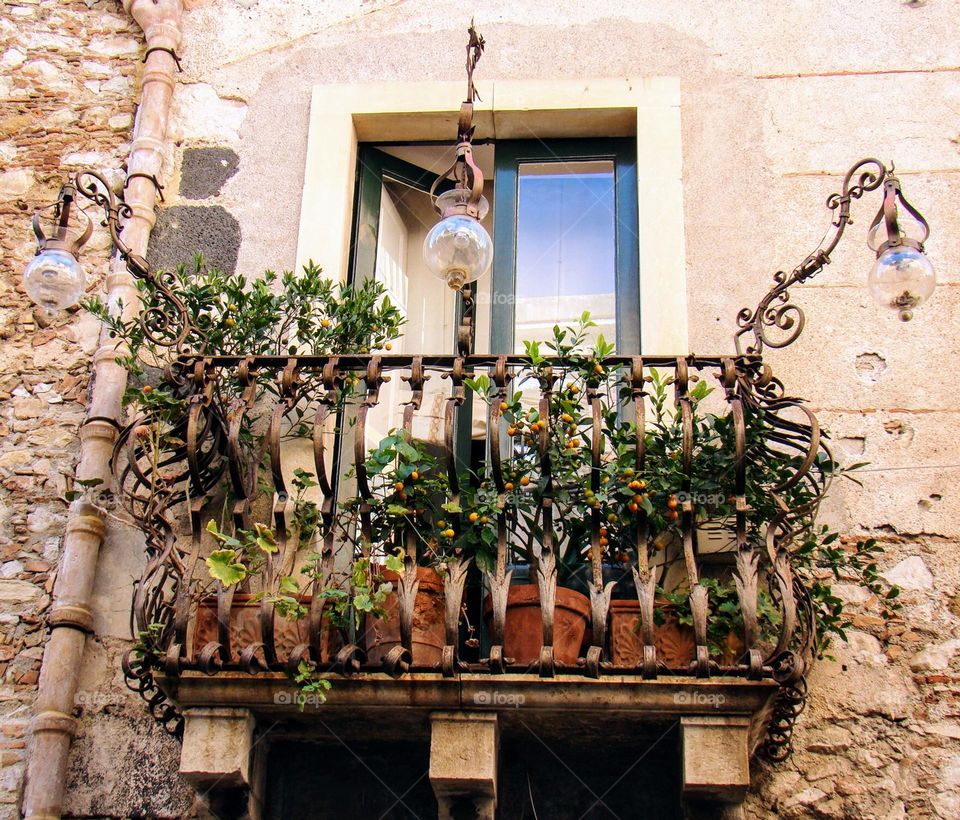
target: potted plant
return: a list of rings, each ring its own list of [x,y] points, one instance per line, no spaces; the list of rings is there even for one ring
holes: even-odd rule
[[[356,287],[330,281],[311,262],[299,274],[269,272],[256,281],[208,268],[199,255],[193,268],[185,266],[137,282],[144,320],[127,319],[95,298],[84,305],[104,322],[117,343],[117,360],[130,374],[123,402],[133,417],[131,444],[122,454],[129,466],[115,466],[129,512],[138,520],[149,521],[149,511],[161,503],[168,506],[202,493],[208,511],[221,503],[225,513],[208,521],[201,564],[208,578],[192,578],[191,594],[197,614],[190,645],[199,650],[219,637],[214,593],[221,587],[231,604],[228,627],[233,635],[229,662],[261,639],[260,612],[267,608],[277,615],[271,635],[280,659],[309,641],[306,616],[315,598],[323,604],[324,613],[316,657],[325,663],[346,637],[347,625],[366,613],[378,614],[390,589],[388,583],[372,577],[363,561],[355,562],[348,573],[336,573],[323,564],[316,548],[338,521],[321,516],[316,501],[317,477],[301,469],[284,478],[296,491],[282,523],[269,513],[271,485],[259,482],[268,448],[268,418],[281,389],[270,373],[252,371],[247,378],[225,372],[213,385],[201,421],[223,432],[236,420],[238,452],[230,456],[231,466],[210,459],[192,476],[185,444],[190,392],[188,380],[169,356],[171,317],[190,317],[176,351],[204,355],[338,355],[390,348],[404,319],[378,282],[369,280]],[[312,446],[303,418],[314,411],[316,373],[304,373],[300,388],[283,419],[280,446],[285,453]],[[340,386],[334,415],[353,401],[355,379],[347,378]],[[146,631],[159,646],[169,641],[170,623]],[[282,541],[287,547],[275,572],[261,573],[265,565],[280,554]],[[309,686],[312,661],[298,672]],[[170,291],[181,301],[182,312],[170,304]]]
[[[620,554],[629,553],[637,517],[642,515],[651,550],[650,565],[660,578],[654,612],[657,658],[671,668],[686,668],[693,659],[694,648],[688,579],[672,577],[671,567],[681,563],[679,512],[684,497],[690,500],[699,536],[705,536],[709,528],[730,533],[728,549],[735,549],[735,434],[732,415],[719,416],[701,409],[712,390],[701,380],[688,392],[694,443],[687,496],[681,490],[685,477],[681,469],[682,431],[681,415],[667,404],[668,380],[654,369],[649,378],[649,397],[652,413],[643,434],[645,455],[642,470],[634,467],[635,432],[627,424],[609,427],[612,453],[604,468],[603,488],[587,501],[602,511],[611,548]],[[746,407],[744,413],[746,456],[744,495],[749,514],[746,538],[751,549],[766,550],[766,523],[775,520],[783,503],[790,509],[802,510],[808,534],[794,549],[792,563],[810,590],[817,624],[817,651],[823,650],[831,634],[843,635],[842,605],[823,581],[827,574],[859,581],[895,612],[898,590],[879,581],[874,560],[879,548],[871,539],[844,550],[835,546],[839,536],[825,527],[813,528],[817,494],[809,482],[790,482],[805,457],[792,450],[769,447],[772,430],[762,410]],[[743,622],[740,599],[729,568],[717,578],[701,577],[698,584],[706,590],[710,613],[707,622],[707,644],[711,657],[725,666],[740,662],[743,651]],[[610,650],[614,665],[635,663],[642,654],[637,631],[641,608],[635,597],[611,601]],[[769,592],[758,589],[757,612],[761,648],[775,636],[781,618]],[[841,467],[820,451],[815,466],[825,478],[841,476],[856,480],[851,474],[863,464]],[[770,491],[776,486],[779,503]]]
[[[262,635],[260,621],[263,604],[268,604],[280,619],[273,619],[273,638],[278,658],[286,662],[297,648],[310,643],[307,619],[314,597],[323,602],[318,646],[314,647],[317,663],[331,665],[337,653],[366,615],[383,616],[392,585],[372,572],[369,558],[356,558],[348,572],[324,573],[317,541],[321,529],[319,508],[306,494],[318,484],[310,473],[298,468],[294,473],[293,519],[285,537],[293,544],[293,553],[304,558],[298,574],[276,575],[270,587],[253,593],[248,591],[248,577],[261,574],[267,557],[280,552],[274,530],[257,522],[251,529],[235,528],[232,533],[224,532],[213,518],[206,527],[218,546],[204,560],[211,578],[230,592],[229,604],[231,659],[236,662],[242,651],[260,641]],[[211,642],[219,640],[217,620],[218,596],[200,592],[193,641],[194,651],[198,652]]]
[[[671,669],[687,669],[695,656],[695,637],[687,587],[668,592],[658,587],[655,616],[654,642],[659,662]],[[702,578],[699,583],[707,589],[712,611],[708,620],[707,643],[710,657],[721,666],[730,666],[740,662],[744,652],[743,633],[744,627],[738,594],[733,579]],[[640,611],[636,601],[613,601],[611,608],[610,645],[611,661],[615,667],[637,668],[643,656],[643,646],[640,634]],[[760,628],[760,646],[770,649],[775,643],[782,616],[765,590],[760,590],[758,596],[758,621]]]
[[[542,344],[533,340],[524,342],[528,364],[518,378],[534,380],[549,391],[549,400],[534,407],[524,403],[522,390],[504,398],[485,375],[468,381],[468,386],[489,403],[497,401],[509,443],[503,472],[506,510],[514,532],[513,553],[516,563],[512,567],[511,587],[507,591],[504,654],[522,664],[539,659],[543,633],[541,604],[544,581],[555,584],[555,605],[553,639],[555,658],[562,664],[575,665],[590,625],[591,605],[584,579],[590,577],[591,531],[600,522],[589,501],[594,475],[590,434],[593,413],[588,400],[606,372],[600,363],[614,348],[600,335],[590,346],[588,332],[595,326],[586,312],[571,327],[554,326],[553,337]],[[550,504],[553,552],[546,567],[541,566],[547,536],[543,514],[545,501]],[[492,594],[483,605],[488,623],[492,620]],[[496,543],[496,531],[487,530],[486,546]],[[600,527],[601,547],[606,544],[605,527]],[[549,475],[543,472],[544,460],[550,463]]]
[[[379,613],[371,613],[364,623],[361,642],[371,663],[381,663],[401,641],[399,586],[416,583],[412,628],[412,663],[416,666],[434,666],[439,664],[445,642],[443,580],[436,568],[441,565],[438,552],[440,540],[452,541],[456,532],[445,522],[443,505],[447,503],[447,478],[421,441],[414,439],[402,430],[394,429],[370,450],[363,467],[369,493],[345,499],[340,507],[352,522],[352,534],[347,533],[359,554],[368,557],[376,577],[391,588]]]

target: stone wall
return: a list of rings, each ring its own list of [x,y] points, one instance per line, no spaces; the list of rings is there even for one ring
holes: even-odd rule
[[[808,310],[809,329],[793,348],[769,356],[790,392],[808,396],[844,459],[872,462],[862,488],[843,482],[825,513],[850,538],[874,534],[889,548],[880,568],[905,589],[903,621],[889,624],[878,619],[855,586],[840,588],[857,614],[848,645],[839,645],[811,676],[811,700],[796,733],[797,754],[779,767],[758,766],[747,813],[753,817],[955,817],[960,815],[960,612],[958,404],[951,374],[959,368],[956,271],[960,255],[960,128],[960,23],[953,3],[874,0],[742,3],[714,0],[693,8],[683,1],[535,5],[495,0],[472,10],[489,46],[478,71],[490,79],[671,76],[681,77],[689,322],[694,350],[728,351],[737,309],[757,302],[774,270],[802,260],[823,229],[821,204],[851,161],[868,154],[897,161],[908,196],[932,222],[931,252],[942,286],[908,326],[874,308],[862,283],[873,259],[860,240],[877,201],[863,204],[849,236],[822,277],[794,293]],[[142,53],[141,35],[115,2],[14,0],[0,16],[0,246],[0,326],[5,366],[0,384],[0,734],[0,802],[13,817],[21,780],[25,725],[42,654],[43,624],[64,521],[61,474],[72,464],[97,327],[77,312],[51,329],[38,326],[20,286],[20,270],[33,249],[26,218],[36,205],[52,201],[64,172],[80,166],[118,168],[126,154]],[[293,266],[311,86],[321,83],[461,78],[464,7],[439,0],[415,4],[360,0],[323,4],[262,0],[198,0],[185,13],[183,68],[175,95],[167,185],[168,203],[152,253],[168,263],[195,247],[186,227],[233,238],[221,250],[247,274]],[[67,808],[74,816],[183,816],[190,813],[191,793],[173,779],[177,748],[156,732],[141,705],[122,688],[117,665],[128,634],[126,609],[131,580],[139,573],[139,539],[120,525],[111,525],[96,589],[98,638],[89,642],[80,709],[82,733],[73,750]],[[84,259],[94,291],[107,253],[101,231]],[[235,173],[200,185],[222,159]],[[148,767],[117,766],[122,757],[149,761]]]
[[[22,289],[21,273],[35,247],[28,221],[34,208],[53,202],[66,172],[83,167],[117,169],[125,157],[133,119],[141,48],[140,31],[113,0],[18,0],[4,4],[0,16],[0,307],[3,367],[0,382],[0,764],[0,817],[15,817],[22,783],[27,724],[39,674],[46,634],[43,621],[50,599],[65,520],[64,473],[72,469],[78,448],[77,432],[86,402],[90,361],[98,335],[97,322],[77,311],[50,327],[40,326]],[[84,260],[90,292],[96,292],[105,269],[107,240],[100,231]]]

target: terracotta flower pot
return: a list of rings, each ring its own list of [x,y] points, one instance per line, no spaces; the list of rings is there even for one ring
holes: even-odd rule
[[[509,587],[506,614],[504,644],[504,655],[519,663],[533,663],[539,660],[543,635],[539,592],[536,584],[513,586]],[[554,656],[558,662],[567,665],[574,665],[578,658],[591,613],[589,600],[583,595],[566,587],[558,587],[556,591],[556,605],[554,619]],[[484,614],[488,627],[492,622],[492,598],[488,595],[484,602]]]
[[[640,615],[639,602],[634,600],[613,600],[610,609],[610,637],[611,659],[614,667],[635,668],[641,662],[643,655],[643,641],[639,631]],[[694,659],[696,646],[693,627],[679,624],[676,613],[658,606],[664,613],[665,621],[654,628],[654,645],[657,651],[657,659],[671,669],[681,669],[687,667]],[[732,632],[727,636],[721,657],[715,659],[721,665],[732,665],[742,656],[744,649],[742,638],[736,633]]]
[[[260,619],[261,601],[252,599],[252,594],[236,593],[233,598],[230,615],[231,660],[237,662],[244,648],[261,641]],[[295,621],[274,613],[274,640],[278,658],[285,660],[296,646],[309,641],[309,626],[308,615]],[[218,640],[217,615],[217,599],[213,595],[201,600],[198,605],[193,637],[194,652],[198,653],[207,643]],[[321,663],[331,663],[342,644],[340,633],[325,616],[321,633]],[[301,602],[309,609],[312,598],[306,595]]]
[[[427,567],[417,567],[417,578],[420,582],[414,608],[412,643],[413,666],[434,666],[440,663],[445,642],[443,581],[436,571]],[[397,591],[400,576],[386,569],[382,574],[383,580],[391,582],[396,590],[388,595],[384,605],[386,616],[381,619],[368,618],[364,640],[368,663],[379,664],[393,648],[401,643],[399,600]]]

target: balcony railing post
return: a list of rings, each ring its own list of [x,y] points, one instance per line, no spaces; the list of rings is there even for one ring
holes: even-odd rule
[[[492,610],[491,625],[490,670],[494,673],[503,673],[505,669],[504,645],[507,601],[512,572],[507,570],[508,548],[508,525],[506,507],[505,482],[503,472],[501,434],[502,430],[501,405],[506,399],[510,375],[507,368],[507,356],[501,356],[496,359],[492,380],[496,390],[488,409],[488,432],[490,467],[490,475],[497,493],[497,522],[498,530],[495,574],[485,573],[490,586]]]
[[[539,591],[543,636],[539,668],[541,677],[553,677],[555,673],[554,636],[557,578],[557,548],[555,539],[553,498],[554,488],[553,470],[549,448],[550,436],[552,393],[555,377],[552,367],[547,366],[542,369],[539,376],[540,392],[538,417],[542,423],[538,431],[541,480],[543,488],[541,504],[542,524],[542,541],[533,538],[532,553],[535,558],[534,566]]]
[[[648,551],[648,525],[646,512],[641,508],[635,527],[635,538],[636,564],[632,570],[640,608],[640,623],[642,642],[641,668],[644,679],[656,678],[658,668],[656,649],[654,645],[654,606],[656,591],[656,577],[650,566]],[[635,470],[637,475],[643,475],[645,468],[646,444],[643,432],[646,428],[646,395],[645,384],[650,377],[644,376],[644,360],[637,356],[632,358],[630,377],[631,400],[634,407],[634,421],[636,433],[635,458]]]
[[[696,655],[690,669],[699,677],[708,677],[711,670],[707,638],[708,596],[706,589],[701,585],[697,561],[694,506],[691,498],[694,438],[693,412],[689,386],[691,379],[688,360],[678,356],[674,375],[675,401],[681,415],[681,462],[682,474],[681,491],[683,496],[680,506],[682,547],[690,591],[689,601],[693,623]]]
[[[586,665],[588,673],[593,677],[600,677],[600,667],[607,636],[607,619],[614,582],[612,581],[605,587],[603,581],[603,551],[600,540],[601,518],[599,508],[593,507],[590,514],[590,540],[591,582],[588,587],[591,607],[592,643],[587,652]],[[587,398],[591,408],[591,434],[590,488],[595,493],[600,490],[601,458],[601,447],[603,436],[601,399],[598,387],[592,381],[588,383]]]
[[[447,571],[444,580],[444,620],[445,642],[442,652],[441,668],[445,677],[452,677],[459,668],[459,628],[464,588],[472,558],[458,553],[449,557],[446,566]],[[450,490],[450,503],[459,508],[461,498],[455,444],[455,437],[461,408],[465,402],[464,369],[464,358],[460,355],[455,360],[449,373],[444,373],[443,377],[451,380],[451,394],[444,402],[444,443],[447,477]],[[453,515],[455,531],[461,531],[461,515],[457,513]]]

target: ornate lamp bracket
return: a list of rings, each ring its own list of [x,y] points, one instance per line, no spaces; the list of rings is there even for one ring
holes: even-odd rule
[[[106,179],[101,173],[91,170],[80,170],[62,186],[53,213],[56,224],[55,234],[48,236],[42,231],[40,211],[33,216],[33,229],[38,241],[38,255],[47,250],[55,250],[67,253],[75,259],[92,234],[94,222],[78,205],[78,200],[85,200],[103,211],[101,225],[109,230],[111,239],[128,272],[137,280],[147,282],[159,296],[159,303],[141,311],[138,320],[147,339],[158,346],[170,349],[175,356],[184,351],[184,343],[188,337],[203,337],[198,328],[194,326],[185,305],[175,292],[174,278],[170,272],[153,272],[144,257],[134,252],[123,240],[123,227],[134,214],[131,206],[114,193]],[[84,220],[83,228],[74,229],[71,237],[71,218]]]
[[[774,284],[760,301],[755,309],[743,308],[737,316],[738,330],[733,336],[738,354],[761,354],[765,346],[778,349],[790,346],[801,334],[805,325],[805,315],[802,309],[790,301],[789,288],[813,278],[830,262],[830,255],[838,244],[851,220],[850,213],[852,201],[877,188],[883,183],[888,173],[886,166],[877,159],[867,158],[858,162],[847,171],[840,192],[833,193],[826,199],[826,205],[835,215],[827,234],[818,246],[790,273],[781,270],[773,275]],[[750,342],[744,347],[745,335]],[[774,333],[786,334],[777,338]]]

